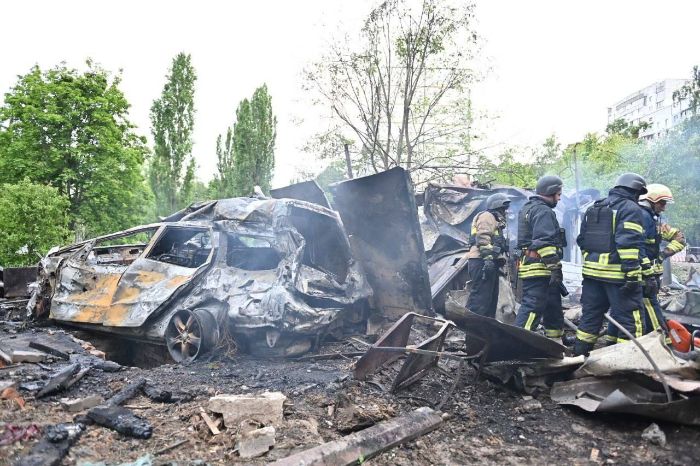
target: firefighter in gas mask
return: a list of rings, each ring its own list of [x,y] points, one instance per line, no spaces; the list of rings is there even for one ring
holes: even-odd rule
[[[643,299],[645,314],[646,331],[650,332],[660,328],[668,330],[657,296],[663,271],[663,260],[683,250],[686,244],[684,235],[680,230],[660,221],[660,214],[666,210],[667,204],[673,203],[673,196],[671,191],[667,186],[660,184],[651,184],[647,186],[648,192],[640,196],[639,204],[642,208],[643,214],[643,225],[645,241],[644,254],[642,258],[644,287],[643,288]],[[662,251],[661,242],[666,240],[667,244]]]
[[[477,314],[494,318],[496,313],[498,299],[499,279],[499,270],[506,265],[506,256],[508,249],[508,240],[505,235],[506,227],[506,212],[511,202],[506,194],[497,193],[488,197],[485,203],[486,209],[475,216],[472,222],[470,242],[471,246],[468,255],[468,274],[470,282],[469,288],[470,292],[466,308]]]
[[[585,213],[577,241],[583,256],[582,314],[576,335],[574,353],[578,355],[590,353],[596,342],[606,313],[610,308],[612,317],[634,336],[639,337],[644,334],[644,323],[642,297],[642,268],[650,269],[649,262],[643,263],[644,253],[643,209],[638,203],[640,195],[647,193],[646,180],[636,173],[626,173],[619,176],[606,198],[595,202]],[[628,341],[624,334],[619,334],[616,326],[609,326],[607,338],[609,344]]]
[[[562,338],[564,320],[561,301],[561,290],[563,286],[563,275],[561,261],[565,244],[564,230],[560,228],[554,209],[561,197],[563,182],[558,176],[549,175],[539,178],[536,187],[536,195],[531,197],[519,212],[518,223],[518,239],[517,246],[521,254],[518,276],[522,281],[522,295],[521,304],[514,325],[530,330],[536,330],[541,320],[547,337],[554,339]]]

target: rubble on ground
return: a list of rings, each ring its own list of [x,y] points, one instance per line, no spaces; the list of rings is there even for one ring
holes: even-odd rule
[[[489,189],[433,187],[421,202],[431,218],[419,224],[410,180],[398,169],[381,176],[338,185],[335,190],[336,212],[315,183],[297,185],[265,199],[198,205],[165,219],[157,227],[158,234],[137,246],[118,244],[122,234],[84,243],[54,253],[61,261],[43,263],[44,271],[76,271],[47,278],[61,282],[34,288],[33,297],[12,297],[0,302],[0,374],[0,457],[17,464],[339,464],[360,463],[412,465],[416,464],[651,463],[692,464],[697,462],[698,426],[700,375],[692,350],[683,355],[671,350],[657,334],[639,340],[657,364],[655,369],[632,344],[594,350],[588,358],[570,356],[566,347],[541,335],[507,325],[517,306],[511,282],[504,276],[497,321],[465,311],[464,260],[463,227],[480,206]],[[250,270],[233,278],[212,263],[223,232],[264,232],[271,233],[273,247],[285,249],[280,263],[270,270]],[[201,238],[169,258],[159,254],[175,302],[188,304],[185,315],[162,299],[166,283],[158,280],[149,292],[141,262],[171,228],[209,230],[209,241]],[[296,209],[345,236],[342,262],[319,263],[324,239],[316,246],[304,223],[279,214],[279,209]],[[94,271],[115,270],[126,283],[140,283],[137,300],[117,282],[108,297],[86,296],[77,284],[91,279],[83,265]],[[217,346],[181,351],[180,364],[174,363],[171,336],[180,347],[195,322],[201,332],[217,334]],[[26,310],[52,317],[53,305],[45,293],[48,288],[59,291],[53,320],[27,319]],[[202,249],[210,249],[202,269],[175,263],[184,257],[195,261]],[[211,302],[223,303],[221,284],[228,284],[227,310],[211,312]],[[83,323],[70,310],[100,303]],[[117,327],[103,324],[122,321],[145,316],[144,325]],[[581,312],[573,298],[566,315],[574,326]],[[214,324],[198,310],[201,304],[227,325]],[[243,323],[244,332],[219,332],[232,322]],[[352,209],[350,198],[362,199],[363,209]],[[436,237],[426,235],[426,221],[432,221]],[[12,358],[30,351],[35,359]],[[348,272],[344,280],[337,274],[339,267]],[[575,298],[577,284],[567,282]],[[527,192],[512,195],[525,200]]]

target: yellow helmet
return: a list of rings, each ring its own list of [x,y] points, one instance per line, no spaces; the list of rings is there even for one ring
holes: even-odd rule
[[[665,201],[668,203],[673,203],[673,196],[671,190],[666,186],[662,184],[648,184],[647,187],[648,192],[640,196],[640,200],[647,200],[653,203],[656,203],[661,201]]]

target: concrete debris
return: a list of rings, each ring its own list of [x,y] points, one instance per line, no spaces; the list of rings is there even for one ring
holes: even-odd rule
[[[665,447],[666,443],[666,436],[665,434],[656,423],[652,423],[644,430],[641,436],[643,439],[661,447]]]
[[[15,349],[13,348],[4,348],[0,350],[0,358],[7,362],[8,364],[29,363],[37,363],[42,362],[48,357],[45,353],[36,351]]]
[[[61,406],[66,410],[70,412],[79,412],[99,405],[104,403],[104,399],[98,395],[91,395],[85,398],[69,399],[65,399],[61,400]]]
[[[268,452],[275,444],[275,427],[269,426],[243,433],[238,436],[236,447],[241,458],[254,458],[262,455]]]
[[[232,428],[239,425],[241,421],[252,419],[264,425],[278,425],[282,423],[283,419],[283,407],[284,401],[288,398],[280,392],[266,392],[259,395],[218,395],[209,399],[208,409],[213,412],[222,414],[224,419],[224,425],[229,428]]]
[[[426,407],[422,407],[403,416],[382,422],[366,429],[287,457],[270,464],[274,466],[289,466],[303,464],[307,466],[346,465],[360,463],[382,452],[423,435],[439,427],[443,421],[440,413]]]

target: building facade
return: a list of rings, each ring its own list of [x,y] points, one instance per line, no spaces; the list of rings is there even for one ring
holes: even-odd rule
[[[647,140],[654,140],[664,136],[674,127],[680,123],[688,115],[688,101],[683,101],[679,103],[673,101],[673,93],[687,83],[688,79],[665,79],[665,80],[654,83],[624,98],[608,108],[608,124],[619,119],[623,119],[632,125],[639,125],[645,121],[649,127],[640,131],[639,138]]]

